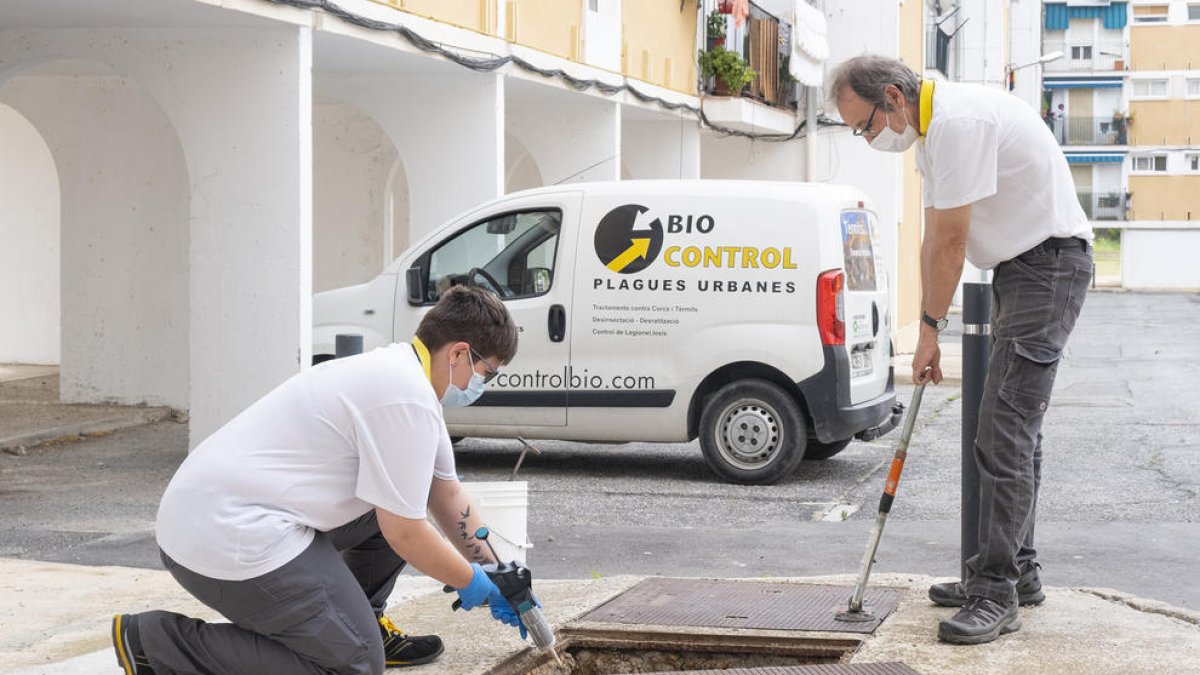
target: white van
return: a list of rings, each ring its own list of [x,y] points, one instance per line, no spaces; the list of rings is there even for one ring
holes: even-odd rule
[[[792,473],[803,459],[825,459],[838,453],[855,437],[873,438],[893,429],[900,415],[893,389],[887,279],[876,233],[876,217],[863,194],[849,187],[788,182],[688,181],[661,180],[562,185],[510,194],[462,214],[412,246],[372,282],[318,294],[314,301],[314,362],[333,357],[336,334],[361,334],[366,350],[411,338],[421,317],[447,287],[463,283],[481,285],[502,297],[521,331],[518,354],[473,407],[445,411],[451,436],[517,437],[610,442],[684,442],[698,437],[707,462],[723,478],[747,484],[771,483]]]

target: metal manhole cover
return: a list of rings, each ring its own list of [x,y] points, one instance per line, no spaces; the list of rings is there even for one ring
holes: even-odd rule
[[[676,675],[920,675],[919,672],[902,663],[871,663],[869,664],[825,664],[802,666],[776,666],[719,670],[706,670],[680,671]]]
[[[876,620],[860,623],[839,622],[835,618],[837,613],[846,610],[852,589],[848,587],[722,580],[649,578],[581,617],[585,622],[778,630],[814,631],[870,634],[898,604],[898,594],[894,591],[867,588],[864,598],[865,607]]]

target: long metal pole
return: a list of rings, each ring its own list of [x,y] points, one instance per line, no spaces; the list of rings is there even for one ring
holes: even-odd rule
[[[859,574],[847,611],[838,615],[839,620],[850,621],[860,621],[869,618],[869,614],[863,611],[863,598],[886,520],[895,497],[917,415],[919,410],[925,387],[923,383],[915,388],[910,405],[903,423],[902,431],[889,473],[881,496],[876,523],[860,568]]]
[[[978,553],[979,505],[979,474],[974,451],[979,419],[979,414],[989,363],[991,336],[991,318],[992,292],[990,283],[965,282],[963,287],[962,388],[961,505],[961,578],[964,582],[968,579],[967,561]]]

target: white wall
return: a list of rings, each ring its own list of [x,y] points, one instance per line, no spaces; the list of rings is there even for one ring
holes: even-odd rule
[[[365,282],[377,276],[394,257],[394,248],[407,242],[407,208],[388,209],[394,170],[399,169],[397,151],[383,130],[365,113],[341,101],[322,99],[314,104],[314,164],[313,287],[316,292]],[[390,248],[386,230],[390,228],[393,232]]]
[[[159,373],[158,379],[187,378],[191,444],[197,443],[247,405],[311,361],[311,225],[312,221],[311,34],[307,28],[220,29],[60,29],[0,30],[0,61],[6,68],[60,58],[88,59],[107,64],[136,82],[159,104],[177,133],[186,161],[190,199],[188,203],[187,310],[188,347],[185,359],[164,358],[170,369]],[[114,149],[101,167],[112,172],[130,151]],[[63,223],[73,222],[72,196],[64,186]],[[84,109],[82,136],[94,132],[93,111]],[[64,297],[73,270],[64,264]],[[64,379],[70,334],[64,330]],[[72,169],[56,155],[61,177]],[[166,354],[156,339],[152,341],[156,359]],[[162,136],[157,129],[150,129],[146,143]],[[120,373],[105,372],[95,383]],[[153,175],[141,175],[142,180],[158,181]],[[125,334],[141,328],[120,327]],[[120,367],[100,364],[112,372]],[[0,71],[0,81],[12,73]]]
[[[511,134],[505,134],[505,192],[510,193],[543,186],[544,184],[540,170],[535,159],[524,145]]]
[[[1132,228],[1123,230],[1121,241],[1121,282],[1123,287],[1129,289],[1200,289],[1200,266],[1196,265],[1196,252],[1200,250],[1200,229],[1151,229]]]
[[[1042,10],[1040,0],[1017,0],[1010,3],[1010,62],[1017,66],[1027,66],[1015,71],[1015,86],[1012,93],[1034,109],[1041,112],[1043,65],[1025,65],[1036,62],[1042,55],[1041,37],[1042,33]]]
[[[803,142],[754,142],[737,136],[723,136],[711,131],[704,131],[700,137],[701,157],[700,174],[704,179],[804,180]],[[822,145],[823,152],[827,149]]]
[[[591,65],[617,72],[621,71],[622,0],[575,0],[583,3],[583,32],[585,61]],[[589,6],[594,2],[598,11],[592,12]]]
[[[688,115],[672,121],[632,121],[627,119],[622,121],[622,177],[631,179],[698,178],[700,174],[700,135],[699,128],[692,116]]]
[[[616,103],[605,100],[581,97],[575,101],[556,103],[557,98],[538,98],[520,97],[510,92],[508,96],[509,104],[505,118],[508,132],[522,143],[536,162],[545,185],[619,179],[620,153],[620,115]]]
[[[382,75],[352,77],[322,76],[319,83],[319,93],[351,103],[369,115],[390,137],[406,170],[409,206],[409,241],[414,242],[460,212],[503,194],[504,184],[503,157],[503,134],[504,96],[502,75],[465,73],[457,76],[446,75],[438,77]]]
[[[60,202],[58,174],[49,148],[37,129],[16,110],[0,102],[0,193],[0,279],[0,363],[58,364],[60,359]]]
[[[177,134],[162,110],[136,82],[90,63],[61,62],[31,69],[0,86],[0,96],[36,124],[57,160],[61,189],[62,308],[61,399],[74,402],[112,401],[127,404],[146,403],[186,408],[188,401],[187,339],[188,325],[188,178]]]

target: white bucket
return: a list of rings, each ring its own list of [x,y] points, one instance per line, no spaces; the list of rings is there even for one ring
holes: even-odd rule
[[[491,482],[461,482],[462,486],[479,508],[482,520],[491,532],[488,540],[503,562],[515,561],[525,565],[527,549],[533,548],[527,536],[528,484],[524,481],[495,481]]]

